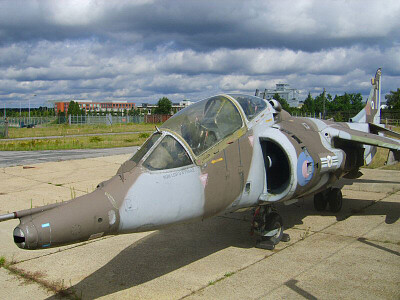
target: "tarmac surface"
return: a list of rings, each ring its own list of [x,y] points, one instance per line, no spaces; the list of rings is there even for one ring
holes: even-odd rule
[[[175,226],[159,231],[106,237],[75,245],[37,251],[28,251],[17,248],[13,243],[12,230],[18,223],[18,219],[0,223],[0,256],[13,264],[7,268],[0,268],[0,299],[57,299],[54,290],[61,289],[64,297],[75,299],[313,299],[400,299],[400,172],[363,169],[364,176],[343,188],[344,204],[341,213],[315,212],[311,199],[301,200],[295,205],[278,207],[291,238],[291,242],[278,244],[274,252],[255,248],[255,237],[249,235],[251,213],[238,213],[210,218],[202,222]],[[56,162],[39,163],[26,168],[18,166],[0,168],[0,214],[64,200],[92,191],[98,183],[109,178],[131,154],[120,155]]]
[[[136,145],[131,147],[108,148],[102,149],[84,149],[62,150],[54,150],[32,151],[0,151],[0,167],[5,167],[21,165],[26,165],[39,163],[43,162],[58,161],[63,161],[77,159],[115,155],[122,154],[129,154],[133,155],[136,151],[138,147]]]

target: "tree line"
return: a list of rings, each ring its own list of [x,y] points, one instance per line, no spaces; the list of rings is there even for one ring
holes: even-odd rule
[[[334,95],[323,93],[314,97],[309,93],[301,108],[294,107],[290,107],[286,100],[276,93],[273,98],[280,102],[283,109],[294,115],[319,115],[320,113],[323,117],[325,111],[325,117],[332,117],[338,121],[342,121],[346,119],[342,114],[356,114],[366,105],[360,93],[346,93],[343,95]],[[114,110],[96,111],[86,111],[80,108],[78,103],[72,100],[69,103],[68,113],[59,111],[57,115],[65,117],[69,114],[74,115],[104,115],[108,114],[117,115],[127,115],[134,116],[144,114],[138,109],[125,110],[112,111]],[[389,108],[382,110],[388,113],[393,112],[400,111],[400,87],[395,91],[390,91],[390,93],[385,95],[386,103]],[[152,114],[171,114],[172,102],[166,97],[161,97],[157,103],[157,107],[152,109]],[[30,113],[30,117],[48,117],[56,115],[55,110],[45,107],[31,108]],[[7,117],[29,117],[29,112],[27,108],[17,109],[19,108],[7,108],[6,113]],[[4,110],[0,110],[0,117],[4,117]]]
[[[327,118],[333,118],[337,121],[344,121],[348,119],[343,115],[351,116],[356,114],[364,108],[366,101],[363,101],[362,95],[359,93],[346,93],[343,95],[336,95],[333,97],[328,93],[323,92],[315,97],[312,97],[310,92],[300,108],[296,107],[290,107],[287,101],[277,93],[272,97],[276,100],[279,101],[283,109],[294,115],[313,115],[320,116]],[[400,110],[400,87],[395,91],[390,91],[390,93],[385,96],[387,108],[382,111],[392,112]]]
[[[33,117],[51,117],[56,115],[54,109],[52,108],[42,107],[38,107],[40,108],[31,108],[30,111],[30,116]],[[6,111],[6,115],[8,118],[21,117],[29,117],[29,110],[28,108],[24,108],[18,109],[20,108],[7,108]],[[0,109],[0,117],[4,117],[4,109]]]

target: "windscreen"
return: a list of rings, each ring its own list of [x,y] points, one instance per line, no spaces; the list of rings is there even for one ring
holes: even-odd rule
[[[161,133],[154,133],[142,146],[134,155],[130,160],[138,164],[139,162],[143,157],[150,149],[156,142],[161,136]]]
[[[181,135],[192,149],[195,155],[199,155],[223,139],[242,127],[242,119],[240,113],[232,102],[227,97],[221,96],[216,96],[198,102],[179,112],[163,124],[163,128],[169,129]]]
[[[188,165],[192,163],[187,153],[180,143],[176,141],[172,136],[166,135],[163,139],[156,147],[143,164],[143,166],[151,170],[160,170],[176,168]]]

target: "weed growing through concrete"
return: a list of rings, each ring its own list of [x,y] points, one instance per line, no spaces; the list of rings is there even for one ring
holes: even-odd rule
[[[224,280],[224,279],[229,277],[235,274],[235,272],[228,272],[224,274],[224,276],[216,280],[212,281],[209,282],[208,285],[209,286],[213,285],[220,281]]]
[[[6,260],[4,256],[1,256],[0,259],[0,268],[5,266]]]
[[[71,196],[71,200],[72,199],[76,198],[76,192],[74,188],[75,187],[70,187]]]
[[[15,264],[14,260],[9,263],[2,255],[0,258],[0,267],[3,267],[11,273],[17,276],[22,279],[27,283],[34,282],[40,285],[49,291],[50,291],[61,297],[67,297],[73,299],[79,299],[83,298],[77,295],[69,288],[64,284],[64,280],[60,281],[55,281],[49,282],[44,279],[45,275],[44,273],[39,271],[33,272],[26,271],[13,266]]]
[[[307,227],[307,228],[304,232],[300,234],[300,239],[303,240],[309,236],[310,235],[310,231],[311,227]]]
[[[224,277],[229,277],[233,275],[234,274],[236,273],[234,272],[228,272],[224,274]]]

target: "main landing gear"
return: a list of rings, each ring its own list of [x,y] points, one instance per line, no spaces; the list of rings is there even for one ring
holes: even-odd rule
[[[290,240],[290,236],[283,232],[283,223],[281,217],[272,206],[268,205],[263,205],[256,208],[254,215],[252,225],[252,232],[255,232],[260,235],[260,239],[257,242],[256,247],[262,249],[273,250],[280,241],[287,242]]]
[[[341,190],[338,188],[331,188],[314,195],[314,208],[318,211],[323,211],[326,209],[328,202],[329,204],[329,210],[334,213],[336,213],[340,211],[342,207],[342,205],[343,199]]]

